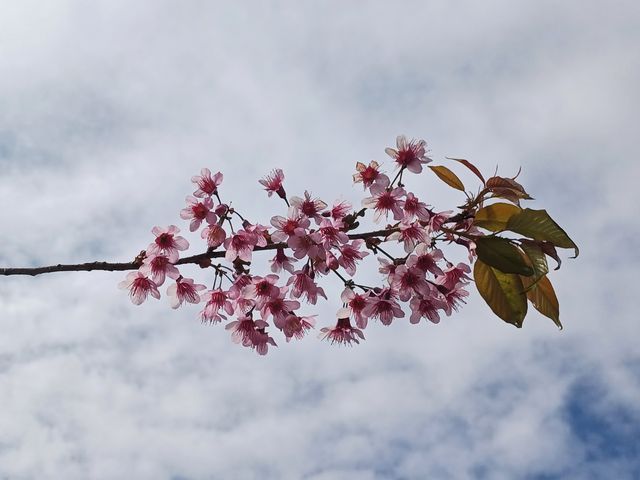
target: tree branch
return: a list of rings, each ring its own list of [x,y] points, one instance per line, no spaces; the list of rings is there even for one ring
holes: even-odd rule
[[[135,270],[139,268],[142,263],[139,259],[134,261],[120,263],[99,261],[76,264],[61,264],[39,267],[13,268],[0,268],[0,275],[6,276],[13,275],[25,275],[34,276],[46,273],[78,271],[120,271]],[[214,258],[221,258],[225,256],[225,250],[218,250],[220,251],[206,252],[182,258],[177,261],[175,265],[192,264],[199,264],[204,260]],[[375,237],[386,237],[399,229],[395,227],[386,229],[347,235],[351,240],[360,239],[365,239]],[[280,248],[286,249],[290,247],[285,243],[270,243],[263,247],[255,247],[254,251],[274,250]]]

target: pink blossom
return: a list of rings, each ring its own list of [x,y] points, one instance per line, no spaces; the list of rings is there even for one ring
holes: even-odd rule
[[[246,274],[242,274],[235,277],[232,285],[229,289],[229,294],[230,298],[235,299],[233,300],[240,298],[245,287],[251,284],[252,280],[251,276]]]
[[[434,296],[423,297],[419,296],[416,296],[411,299],[410,305],[412,312],[410,319],[410,323],[415,324],[419,323],[420,319],[425,317],[433,323],[437,324],[440,320],[438,309],[447,309],[447,303]]]
[[[420,244],[415,250],[413,254],[408,257],[406,264],[410,267],[414,267],[425,272],[430,272],[435,275],[445,275],[441,269],[437,264],[437,262],[443,259],[443,254],[441,250],[437,249],[433,249],[429,252],[429,246],[425,244]]]
[[[143,264],[140,268],[140,272],[147,276],[150,276],[156,285],[160,286],[164,283],[166,276],[168,276],[173,279],[178,278],[180,274],[176,266],[172,264],[168,256],[161,254],[160,255],[152,254],[143,259]]]
[[[409,192],[406,196],[404,203],[405,221],[409,221],[417,217],[418,220],[426,222],[430,221],[430,214],[426,204],[420,201],[413,193]]]
[[[274,340],[264,330],[268,326],[267,322],[260,320],[254,320],[245,316],[227,324],[225,328],[232,331],[232,340],[236,343],[240,343],[244,346],[254,349],[261,355],[265,355],[268,351],[268,345],[277,346]]]
[[[369,318],[377,318],[385,325],[390,325],[394,318],[401,318],[406,316],[395,299],[397,295],[394,291],[389,288],[384,288],[376,295],[371,296],[368,300],[368,304],[363,311],[363,315]]]
[[[314,263],[315,268],[321,273],[326,275],[331,270],[337,270],[340,265],[338,260],[335,256],[331,251],[327,250],[324,252],[326,257],[322,260]]]
[[[217,323],[227,318],[224,314],[220,313],[221,310],[225,312],[229,315],[232,315],[234,311],[231,300],[229,300],[228,293],[220,289],[216,289],[203,293],[201,296],[201,300],[206,303],[204,309],[199,313],[203,322]]]
[[[472,279],[465,274],[472,272],[469,266],[463,263],[459,263],[456,267],[452,265],[443,272],[443,275],[436,278],[436,283],[443,286],[447,289],[451,289],[455,287],[459,282],[467,283]]]
[[[364,240],[358,239],[348,244],[343,245],[338,248],[341,254],[338,260],[339,263],[351,277],[356,273],[356,262],[362,259],[370,253],[368,252],[360,252],[359,249],[365,243]]]
[[[294,259],[286,255],[283,248],[279,248],[276,250],[276,254],[273,259],[270,260],[271,266],[271,271],[275,273],[279,273],[283,269],[290,273],[293,273],[294,269],[293,263]]]
[[[263,247],[267,245],[267,241],[266,237],[268,233],[268,227],[258,224],[250,224],[246,221],[243,225],[245,230],[255,236],[255,246]]]
[[[297,259],[301,259],[307,256],[312,259],[319,256],[322,249],[320,245],[321,240],[321,236],[319,232],[308,233],[304,228],[297,228],[292,236],[289,237],[288,246],[294,250],[294,257]]]
[[[386,148],[385,151],[391,158],[393,158],[399,167],[405,168],[414,173],[420,173],[422,170],[422,165],[431,162],[432,160],[426,156],[426,142],[423,140],[415,140],[407,141],[407,138],[403,135],[399,135],[396,140],[396,144],[397,150],[392,148]]]
[[[300,213],[309,218],[313,218],[318,225],[322,220],[321,212],[327,207],[326,203],[319,199],[312,199],[309,192],[305,190],[304,199],[299,197],[292,197],[290,202],[292,206],[296,208]]]
[[[196,231],[201,225],[202,221],[206,220],[208,224],[213,224],[216,222],[217,218],[216,214],[210,210],[213,208],[213,202],[210,197],[206,197],[201,201],[191,196],[186,197],[187,207],[181,210],[180,217],[186,220],[191,218],[190,227],[190,231]]]
[[[288,343],[292,338],[302,339],[308,331],[314,327],[316,322],[315,319],[316,316],[309,316],[301,317],[294,314],[290,314],[283,317],[278,318],[274,320],[274,323],[284,334]]]
[[[287,292],[287,287],[282,287],[277,295],[270,298],[265,301],[260,311],[262,317],[266,319],[271,314],[274,318],[277,326],[278,319],[282,319],[294,311],[300,308],[300,302],[293,300],[285,300],[285,296]]]
[[[156,254],[154,255],[164,254],[170,259],[171,263],[175,263],[178,259],[179,255],[178,251],[183,251],[189,248],[189,242],[182,236],[175,235],[180,232],[179,228],[174,225],[170,225],[168,228],[162,228],[157,226],[152,229],[152,233],[156,236],[154,243],[150,244],[147,250],[147,255]]]
[[[363,332],[358,328],[351,326],[349,318],[349,309],[343,308],[337,312],[337,324],[332,328],[325,327],[321,329],[320,337],[329,341],[333,344],[337,343],[338,344],[350,345],[353,343],[359,344],[358,337],[363,340],[365,339]]]
[[[399,297],[401,301],[408,301],[412,295],[417,294],[426,296],[430,294],[432,290],[428,282],[426,281],[424,272],[416,268],[409,268],[405,265],[398,266],[391,278],[390,284],[393,289],[399,293]]]
[[[352,208],[351,204],[345,201],[336,201],[333,206],[331,210],[330,215],[335,221],[342,221],[345,216],[349,214]]]
[[[347,243],[349,239],[348,235],[340,230],[340,223],[325,218],[319,225],[318,232],[320,234],[324,248],[328,249],[337,245]]]
[[[268,195],[270,198],[274,192],[281,198],[286,198],[286,193],[283,187],[284,174],[281,169],[275,169],[263,179],[259,180],[259,183],[263,185],[268,193]]]
[[[277,347],[275,340],[267,334],[264,327],[257,327],[252,337],[252,343],[251,347],[256,350],[259,355],[266,355],[268,352],[268,346],[271,345]],[[259,320],[255,324],[262,323],[266,323]]]
[[[237,258],[239,258],[243,261],[250,262],[252,257],[252,252],[256,244],[257,236],[253,233],[243,230],[241,230],[224,241],[224,248],[226,249],[225,258],[227,261],[232,262]]]
[[[421,226],[419,222],[415,222],[409,224],[402,222],[399,225],[400,230],[393,233],[387,238],[390,240],[395,240],[402,241],[404,245],[404,249],[406,253],[411,253],[417,244],[422,242],[426,242],[428,238],[428,234],[424,227]]]
[[[206,239],[208,248],[215,249],[224,243],[226,236],[226,231],[218,224],[214,224],[208,226],[202,230],[201,235],[202,239]]]
[[[138,305],[142,304],[150,293],[154,298],[158,299],[160,298],[160,294],[155,283],[145,275],[139,271],[127,273],[125,280],[121,281],[118,285],[120,289],[128,289],[130,298],[133,304]]]
[[[194,196],[199,197],[208,197],[217,194],[217,190],[223,179],[223,174],[219,172],[212,176],[211,171],[207,168],[202,168],[200,176],[193,176],[191,181],[197,185],[198,189],[194,192]]]
[[[389,180],[387,176],[379,172],[379,164],[375,161],[371,161],[368,166],[367,166],[360,162],[356,162],[356,167],[357,173],[353,175],[353,179],[354,183],[358,183],[362,182],[365,189],[369,188],[371,186],[378,181],[382,180],[382,177],[386,178],[387,184],[389,184]]]
[[[201,299],[199,294],[196,292],[207,289],[205,285],[195,284],[193,279],[178,277],[175,283],[169,286],[167,290],[167,294],[170,298],[170,302],[171,308],[176,309],[180,307],[185,302],[195,304],[199,303]]]
[[[385,274],[389,275],[393,274],[396,270],[398,266],[396,263],[391,261],[386,258],[384,258],[378,257],[378,261],[380,265],[378,270],[381,274]]]
[[[277,229],[271,235],[272,240],[275,242],[282,242],[287,241],[290,236],[294,235],[296,229],[301,228],[305,229],[309,227],[310,223],[309,219],[305,217],[301,217],[295,208],[291,207],[288,212],[288,218],[277,216],[272,217],[270,224]]]
[[[280,289],[275,285],[279,278],[277,275],[271,274],[264,277],[256,276],[253,277],[250,284],[244,287],[242,294],[243,298],[254,300],[258,308],[262,307],[264,303],[273,298],[279,296]]]
[[[431,217],[429,221],[430,228],[432,232],[439,231],[444,223],[450,218],[452,211],[442,211],[444,212],[435,213],[431,212]]]
[[[400,220],[404,217],[402,209],[403,203],[401,199],[405,192],[403,188],[399,187],[389,190],[385,184],[375,183],[370,189],[372,196],[362,200],[363,207],[374,209],[375,213],[374,217],[374,221],[378,222],[382,216],[388,217],[389,212],[391,212],[395,220]]]
[[[365,329],[367,325],[367,317],[362,313],[367,304],[367,296],[355,293],[351,288],[345,288],[341,295],[341,299],[346,305],[356,322],[356,326],[361,329]]]
[[[291,295],[294,298],[299,298],[304,297],[308,303],[316,305],[318,294],[326,299],[327,299],[326,295],[323,289],[314,282],[313,278],[308,275],[308,268],[305,267],[301,270],[295,272],[288,280],[287,285],[293,285]]]
[[[467,302],[463,299],[468,296],[469,292],[464,289],[464,283],[458,283],[452,288],[447,290],[444,286],[439,286],[438,290],[440,291],[446,304],[445,311],[448,317],[451,314],[453,310],[457,311],[460,304]]]
[[[214,213],[219,216],[221,217],[226,216],[229,210],[229,206],[227,204],[221,203],[217,205],[216,205],[214,209]]]

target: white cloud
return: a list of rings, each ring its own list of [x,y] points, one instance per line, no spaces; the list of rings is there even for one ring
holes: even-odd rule
[[[633,303],[636,234],[637,170],[633,160],[638,70],[636,58],[638,7],[632,1],[605,5],[571,2],[405,3],[242,4],[131,2],[60,2],[3,3],[0,19],[0,148],[0,263],[14,265],[131,258],[147,245],[151,226],[175,223],[192,176],[204,165],[225,172],[224,192],[245,212],[265,223],[279,203],[267,201],[256,180],[274,167],[284,168],[290,195],[308,188],[328,200],[341,196],[357,202],[361,191],[349,185],[355,161],[384,160],[383,149],[400,133],[426,137],[438,162],[446,155],[472,158],[486,170],[517,171],[541,208],[547,208],[580,244],[583,255],[552,276],[562,302],[563,333],[534,312],[520,331],[493,318],[476,294],[463,311],[437,325],[371,325],[365,342],[353,349],[335,348],[311,338],[280,346],[263,359],[233,344],[222,327],[199,325],[194,308],[171,312],[165,300],[135,308],[116,287],[121,273],[84,273],[0,279],[0,393],[0,475],[9,478],[516,478],[539,474],[571,478],[595,478],[606,469],[631,479],[639,464],[620,455],[588,461],[588,440],[577,433],[565,411],[575,400],[575,387],[588,379],[608,392],[588,414],[608,420],[612,408],[638,418],[638,361]],[[462,200],[427,173],[412,180],[428,201],[443,209]],[[330,323],[337,305],[335,284],[329,302],[317,309],[321,326]]]

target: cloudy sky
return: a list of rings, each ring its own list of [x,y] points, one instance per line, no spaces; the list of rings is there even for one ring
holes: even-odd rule
[[[636,308],[640,226],[637,218],[639,167],[636,161],[640,72],[640,8],[637,1],[333,2],[4,1],[0,10],[0,267],[98,260],[129,261],[149,242],[151,226],[181,222],[177,215],[192,187],[189,178],[205,166],[225,173],[224,193],[243,211],[264,223],[283,206],[263,193],[256,180],[276,166],[284,169],[290,194],[309,189],[326,200],[362,198],[350,182],[356,161],[380,160],[399,132],[426,139],[437,162],[449,156],[470,158],[486,172],[516,173],[535,199],[532,208],[547,208],[581,247],[580,259],[568,260],[551,276],[561,301],[562,333],[547,319],[532,311],[521,330],[502,323],[474,292],[465,309],[437,325],[373,324],[366,330],[367,340],[354,348],[336,348],[311,336],[298,343],[283,342],[265,358],[231,343],[222,326],[202,326],[195,307],[172,311],[166,299],[136,307],[116,287],[123,273],[60,273],[34,278],[0,277],[0,478],[15,479],[357,479],[472,478],[583,479],[640,477],[640,350]],[[427,173],[411,186],[440,210],[457,205],[462,199]],[[338,304],[338,285],[326,285],[330,300],[316,308],[321,326],[330,324]],[[208,283],[202,271],[189,272]]]

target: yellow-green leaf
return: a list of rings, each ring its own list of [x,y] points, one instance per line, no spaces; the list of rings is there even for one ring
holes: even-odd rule
[[[535,242],[527,240],[522,240],[520,246],[527,256],[530,261],[534,271],[534,278],[539,278],[547,274],[549,270],[545,254],[540,246]]]
[[[547,276],[543,276],[533,284],[531,279],[522,276],[523,285],[528,288],[533,285],[525,294],[534,307],[538,311],[549,318],[562,330],[563,327],[559,319],[559,303],[552,285]]]
[[[499,237],[492,237],[488,236],[475,239],[476,247],[476,252],[479,259],[488,265],[497,269],[504,273],[510,273],[530,276],[534,274],[534,269],[526,263],[520,250],[507,239]]]
[[[505,230],[507,226],[507,223],[512,216],[522,211],[520,210],[522,209],[515,205],[506,203],[494,203],[478,210],[475,216],[474,223],[477,226],[492,231],[498,231]]]
[[[464,184],[462,182],[451,170],[444,166],[429,166],[430,169],[444,182],[453,188],[457,189],[464,192],[465,190]]]
[[[503,320],[520,328],[527,313],[527,296],[523,293],[524,289],[522,278],[518,275],[504,273],[487,265],[481,260],[476,260],[474,267],[474,278],[478,291],[492,311]]]
[[[481,180],[483,184],[485,184],[485,180],[482,174],[476,166],[474,165],[469,161],[465,159],[461,159],[449,157],[445,157],[448,159],[456,161],[464,165],[469,169]]]
[[[519,233],[535,240],[542,241],[547,241],[560,248],[574,248],[576,258],[579,254],[579,250],[577,246],[566,233],[548,214],[545,210],[535,210],[527,208],[510,218],[507,225],[508,229],[514,232]]]

